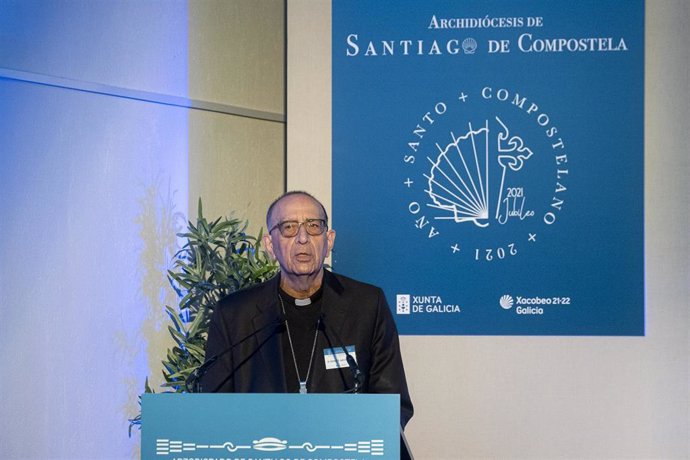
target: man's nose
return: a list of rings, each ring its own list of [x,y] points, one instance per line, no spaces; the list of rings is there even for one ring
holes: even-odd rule
[[[304,223],[299,225],[298,232],[296,236],[297,241],[300,243],[304,244],[308,242],[309,235],[308,234],[306,230],[306,223]]]

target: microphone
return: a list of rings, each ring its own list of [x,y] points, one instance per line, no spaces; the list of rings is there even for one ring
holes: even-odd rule
[[[328,328],[332,332],[344,353],[345,353],[347,362],[352,374],[354,382],[354,388],[347,391],[356,394],[361,393],[364,385],[364,375],[353,356],[349,353],[342,340],[334,329],[329,328],[325,320],[325,315],[322,313],[320,317],[320,322],[321,326],[324,330],[324,333],[326,333],[325,329]]]
[[[190,374],[185,381],[185,389],[191,393],[197,393],[201,392],[201,389],[199,381],[206,373],[218,360],[218,359],[234,350],[235,347],[243,343],[256,335],[269,328],[274,327],[275,329],[269,337],[280,331],[285,323],[285,319],[282,315],[278,315],[273,321],[254,331],[224,350],[207,359],[193,371]]]

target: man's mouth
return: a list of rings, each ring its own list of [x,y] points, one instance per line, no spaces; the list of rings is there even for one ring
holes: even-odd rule
[[[310,261],[312,257],[311,254],[305,253],[299,253],[295,255],[295,259],[298,261],[303,262]]]

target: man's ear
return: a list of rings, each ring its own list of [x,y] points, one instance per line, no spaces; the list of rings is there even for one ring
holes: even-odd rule
[[[334,246],[334,242],[335,240],[336,234],[335,230],[330,229],[332,230],[328,230],[327,235],[328,247],[328,251],[326,255],[327,258],[330,254]]]
[[[270,234],[265,234],[263,237],[264,246],[270,255],[273,260],[277,260],[274,253],[272,241],[272,236],[271,238]]]

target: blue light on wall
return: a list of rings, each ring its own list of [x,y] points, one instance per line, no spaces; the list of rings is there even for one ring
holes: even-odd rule
[[[188,74],[187,2],[58,2],[3,3],[0,7],[0,222],[0,342],[3,377],[0,381],[1,433],[0,456],[4,458],[129,458],[138,450],[138,438],[127,439],[127,419],[137,410],[136,397],[158,359],[156,352],[164,346],[154,332],[163,328],[163,307],[169,296],[163,274],[175,246],[176,213],[186,212],[188,188],[188,109],[169,103],[187,98]]]

